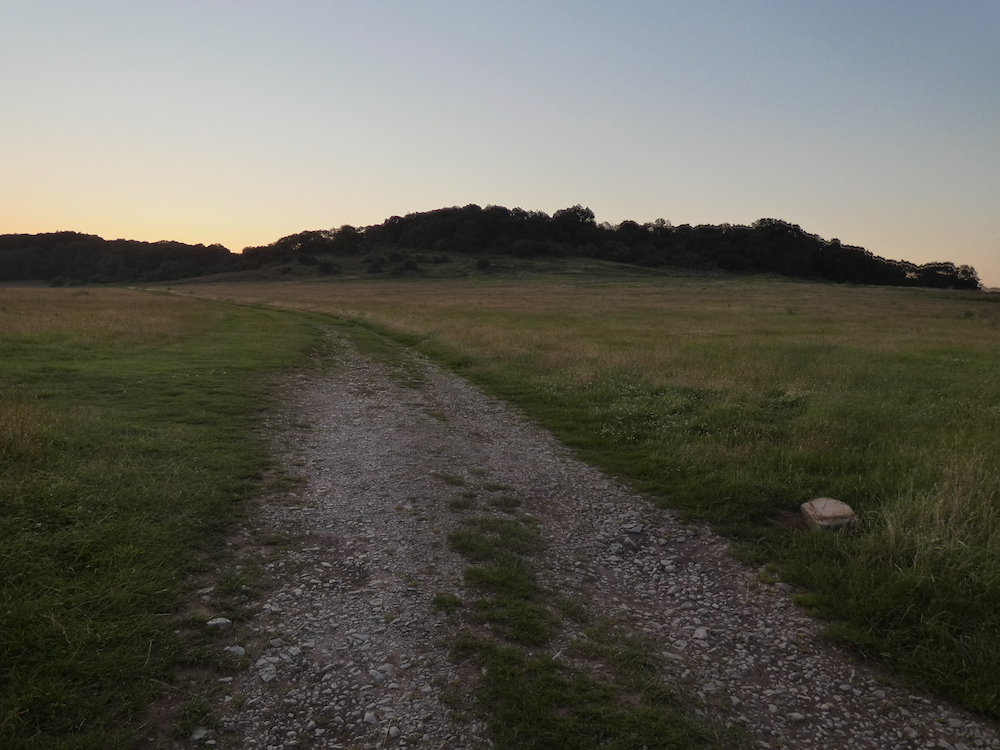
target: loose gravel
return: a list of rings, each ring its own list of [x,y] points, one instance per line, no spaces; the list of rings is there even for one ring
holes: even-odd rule
[[[795,607],[786,583],[771,584],[727,554],[727,543],[705,527],[686,525],[572,456],[549,435],[465,381],[415,356],[423,381],[417,385],[338,338],[332,367],[290,379],[288,411],[271,419],[275,455],[305,481],[292,501],[264,503],[247,538],[265,529],[298,540],[265,567],[270,586],[251,621],[232,629],[227,651],[248,665],[236,678],[224,678],[221,733],[197,729],[190,743],[247,748],[476,748],[492,746],[484,722],[456,711],[451,696],[474,692],[477,674],[447,658],[458,624],[431,604],[437,592],[463,593],[464,560],[448,547],[447,535],[464,517],[454,501],[475,491],[480,498],[514,499],[540,522],[545,544],[543,582],[557,590],[584,595],[593,614],[611,618],[651,638],[664,658],[666,680],[689,691],[697,713],[714,720],[741,725],[762,748],[1000,748],[997,726],[935,698],[908,690],[821,637],[822,625]],[[555,655],[578,635],[569,624],[549,650]]]

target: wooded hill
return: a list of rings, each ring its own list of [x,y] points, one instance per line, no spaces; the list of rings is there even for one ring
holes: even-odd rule
[[[470,205],[391,217],[380,224],[362,228],[346,225],[337,229],[306,231],[282,238],[266,246],[245,248],[242,254],[233,254],[220,245],[205,246],[166,242],[111,241],[71,232],[35,235],[0,235],[0,280],[49,280],[54,283],[103,283],[117,281],[162,281],[236,270],[295,264],[327,273],[337,272],[336,258],[359,257],[368,272],[419,272],[422,264],[446,261],[449,254],[480,256],[513,256],[523,258],[585,257],[655,268],[672,267],[750,273],[774,273],[790,277],[843,283],[976,289],[980,286],[974,267],[943,262],[920,265],[878,257],[861,247],[842,244],[838,239],[826,240],[785,221],[765,218],[748,225],[673,225],[663,220],[642,224],[627,220],[617,225],[596,222],[593,211],[578,205],[549,214],[503,207]]]

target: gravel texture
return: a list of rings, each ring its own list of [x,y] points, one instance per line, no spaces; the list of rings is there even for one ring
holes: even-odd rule
[[[229,653],[244,660],[246,671],[226,681],[220,734],[197,729],[191,743],[248,748],[478,748],[492,744],[481,721],[454,714],[448,694],[473,692],[476,675],[447,657],[457,624],[431,605],[436,591],[462,593],[463,558],[448,548],[447,535],[464,516],[449,505],[465,491],[511,496],[540,521],[546,542],[544,582],[560,590],[583,594],[594,614],[611,617],[651,637],[664,655],[665,679],[688,689],[699,714],[741,726],[764,748],[1000,748],[996,726],[935,698],[909,691],[820,637],[822,625],[793,605],[787,584],[764,584],[757,573],[728,556],[726,542],[703,527],[686,525],[569,454],[553,438],[463,380],[414,357],[424,380],[416,385],[338,339],[332,367],[294,377],[286,385],[294,403],[271,420],[276,455],[304,482],[292,502],[264,503],[256,522],[260,528],[289,533],[297,541],[266,568],[273,585],[251,622],[230,630]],[[575,635],[568,625],[550,650],[557,654]]]

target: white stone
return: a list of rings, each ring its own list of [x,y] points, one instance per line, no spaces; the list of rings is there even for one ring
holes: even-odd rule
[[[833,498],[816,498],[801,504],[801,511],[807,523],[813,528],[832,529],[847,528],[853,526],[856,522],[856,515],[849,505]]]
[[[215,736],[214,730],[206,727],[196,727],[192,732],[189,738],[191,742],[201,742],[210,739]]]

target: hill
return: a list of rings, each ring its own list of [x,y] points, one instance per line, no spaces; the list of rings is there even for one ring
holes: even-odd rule
[[[345,225],[337,229],[303,231],[236,254],[219,245],[187,245],[175,242],[108,241],[96,236],[69,232],[32,235],[0,235],[0,281],[45,280],[51,283],[105,283],[127,281],[166,281],[212,274],[269,268],[310,274],[337,273],[345,259],[369,272],[418,272],[429,264],[443,264],[455,255],[474,258],[483,269],[497,256],[525,259],[588,258],[652,268],[678,268],[749,273],[772,273],[794,278],[844,283],[967,289],[981,288],[974,267],[946,262],[919,264],[882,258],[861,247],[824,239],[783,220],[763,218],[750,225],[673,225],[663,219],[641,225],[629,220],[616,225],[597,223],[593,211],[579,205],[548,213],[475,204],[391,217],[380,224],[364,227]]]

